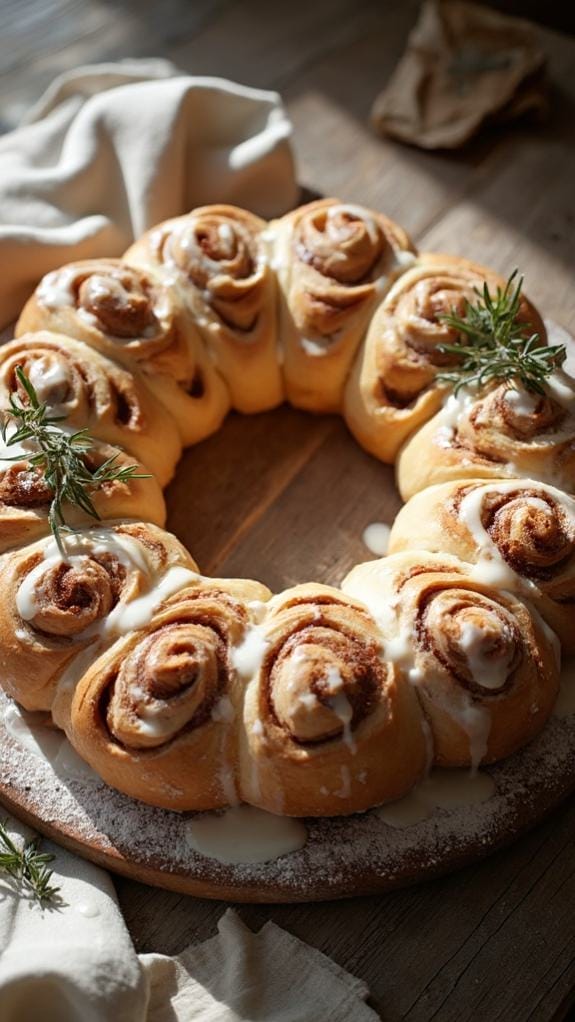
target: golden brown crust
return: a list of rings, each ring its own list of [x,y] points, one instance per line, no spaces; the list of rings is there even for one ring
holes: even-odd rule
[[[288,815],[314,816],[347,814],[402,796],[419,779],[425,767],[426,751],[423,722],[411,688],[399,670],[386,662],[379,631],[367,611],[337,590],[309,583],[287,591],[271,601],[262,633],[266,651],[260,669],[247,687],[242,735],[241,794],[244,799],[267,810]]]
[[[181,443],[175,422],[148,389],[142,376],[122,367],[80,342],[60,334],[42,331],[25,335],[6,344],[0,349],[0,406],[8,409],[10,393],[16,393],[21,401],[26,403],[27,397],[16,377],[16,368],[20,365],[33,384],[41,402],[46,403],[51,414],[64,417],[67,426],[89,429],[92,436],[125,449],[145,464],[163,486],[172,476],[181,451]]]
[[[196,443],[218,428],[229,408],[229,398],[226,386],[212,365],[200,335],[178,291],[152,268],[131,266],[116,259],[97,259],[69,264],[45,276],[23,310],[16,328],[16,337],[32,331],[49,330],[80,340],[102,354],[144,374],[147,386],[175,419],[184,445]]]
[[[48,516],[53,493],[45,482],[42,472],[23,456],[21,460],[10,462],[0,460],[0,554],[12,548],[41,538],[50,532]],[[93,448],[83,459],[91,472],[112,457],[117,468],[136,466],[136,476],[126,481],[115,480],[106,483],[89,495],[99,519],[137,518],[145,508],[147,521],[163,527],[166,519],[166,507],[161,488],[146,467],[119,449],[96,441]],[[64,504],[63,510],[67,523],[73,528],[86,526],[94,522],[80,507]],[[11,457],[9,446],[5,452]]]
[[[573,605],[575,601],[575,500],[556,488],[531,480],[491,482],[464,480],[429,487],[414,496],[400,511],[391,530],[389,553],[418,549],[452,554],[465,561],[479,565],[477,575],[490,574],[500,581],[502,587],[517,591],[534,604],[542,616],[558,635],[566,652],[575,652],[575,637],[573,633]]]
[[[147,626],[121,639],[90,666],[76,687],[67,721],[61,721],[70,740],[79,753],[109,783],[121,791],[155,805],[182,810],[204,810],[224,807],[237,798],[238,721],[241,715],[242,690],[232,658],[232,647],[239,644],[251,623],[250,601],[266,599],[270,593],[258,583],[229,580],[200,580],[166,601]]]
[[[441,319],[451,312],[464,315],[466,301],[472,301],[477,290],[487,283],[491,290],[505,286],[505,281],[492,270],[465,259],[432,253],[421,253],[413,265],[400,277],[373,316],[365,341],[355,361],[345,392],[344,413],[348,426],[360,444],[381,460],[393,462],[401,445],[409,435],[439,410],[447,389],[434,383],[438,373],[453,365],[455,357],[439,350],[441,345],[457,343],[459,335]],[[524,296],[519,310],[521,319],[546,342],[546,331],[538,313]]]
[[[8,692],[29,710],[52,709],[58,722],[59,711],[56,689],[64,671],[81,651],[90,645],[94,651],[112,641],[117,629],[123,627],[118,614],[135,600],[153,590],[171,567],[178,566],[195,571],[196,565],[178,540],[155,525],[127,521],[95,525],[66,537],[66,558],[61,555],[53,538],[47,537],[16,552],[0,562],[0,582],[4,596],[0,604],[0,640],[2,663],[2,684]]]
[[[175,284],[216,365],[229,387],[233,408],[248,413],[272,408],[283,400],[283,388],[277,354],[276,295],[275,278],[267,258],[264,234],[267,223],[247,211],[226,205],[214,205],[196,209],[184,216],[167,221],[146,234],[129,249],[125,256],[127,262],[159,269]]]
[[[47,330],[65,334],[85,342],[108,357],[133,365],[137,362],[143,368],[169,373],[177,381],[190,381],[194,371],[194,342],[200,344],[199,338],[194,336],[194,327],[185,314],[177,295],[162,279],[151,271],[130,266],[117,259],[94,259],[68,264],[46,275],[22,311],[16,330],[17,337],[32,331]]]
[[[361,592],[368,605],[378,607],[385,619],[384,634],[408,668],[432,732],[435,763],[444,766],[476,766],[505,758],[539,733],[548,718],[558,693],[559,671],[554,641],[522,600],[473,579],[469,565],[448,554],[408,551],[355,567],[341,586],[358,597]]]
[[[346,377],[375,306],[407,264],[413,252],[412,242],[404,231],[384,215],[360,206],[343,204],[336,199],[322,199],[299,208],[272,225],[274,260],[282,293],[280,331],[284,354],[284,375],[288,400],[294,405],[314,411],[339,411]]]
[[[526,390],[519,384],[503,383],[491,387],[475,398],[450,399],[453,409],[448,405],[407,441],[399,454],[396,469],[399,489],[404,501],[425,487],[436,483],[468,478],[513,478],[519,475],[544,482],[570,492],[575,491],[575,394],[570,377],[556,372],[561,391],[555,388],[552,381],[541,396]]]

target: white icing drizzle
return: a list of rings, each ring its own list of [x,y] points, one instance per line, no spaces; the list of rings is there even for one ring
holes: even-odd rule
[[[55,360],[50,360],[49,356],[40,356],[30,366],[28,372],[29,379],[35,389],[40,402],[45,403],[50,412],[59,413],[64,404],[54,399],[58,393],[65,397],[70,384],[70,375],[68,367],[65,361],[61,359]]]
[[[503,396],[506,403],[511,406],[516,415],[523,416],[528,416],[534,413],[537,407],[540,397],[523,387],[518,388],[510,387],[505,391]]]
[[[11,702],[6,707],[3,720],[6,731],[22,746],[33,755],[51,762],[55,759],[63,740],[63,734],[46,726],[46,715],[29,713],[23,710],[15,703]]]
[[[234,233],[230,224],[226,222],[218,224],[218,234],[221,240],[222,240],[229,245],[233,244],[234,237]]]
[[[569,414],[568,420],[560,427],[554,429],[550,432],[538,434],[530,439],[530,445],[535,448],[548,447],[572,438],[575,431],[573,416],[575,409],[575,398],[574,381],[565,373],[558,371],[547,380],[546,387],[549,396],[563,407]],[[432,441],[439,447],[450,447],[456,431],[462,420],[482,397],[475,387],[462,388],[458,394],[449,393],[441,410],[436,417],[436,427]],[[504,399],[518,416],[530,416],[536,407],[538,398],[529,394],[524,387],[516,385],[505,390]],[[476,423],[489,427],[491,423],[491,413],[488,405],[477,404]],[[516,476],[522,476],[520,469],[511,462],[507,462],[508,469]]]
[[[472,772],[465,770],[447,770],[437,768],[424,780],[403,798],[378,808],[375,813],[391,827],[402,829],[409,827],[425,820],[432,816],[437,808],[448,811],[485,802],[495,794],[496,786],[489,774],[482,772]]]
[[[472,775],[476,773],[487,751],[488,741],[491,728],[491,715],[488,708],[476,704],[468,694],[460,690],[461,697],[461,705],[457,705],[456,699],[452,699],[445,709],[449,714],[461,727],[465,732],[469,740],[469,749]]]
[[[340,341],[343,335],[343,330],[338,330],[330,334],[316,335],[314,338],[302,336],[300,340],[301,347],[308,356],[313,358],[322,357],[330,353],[335,345]]]
[[[187,827],[187,838],[191,847],[200,854],[223,863],[231,864],[268,862],[303,848],[307,840],[307,832],[303,822],[289,817],[281,817],[247,805],[237,805],[219,814],[208,813],[196,816],[189,820]]]
[[[102,784],[101,778],[78,754],[68,740],[63,737],[60,748],[52,764],[55,771],[61,778],[76,779],[86,781],[91,781],[95,784]]]
[[[384,661],[395,663],[405,671],[410,682],[415,685],[421,684],[429,674],[429,666],[419,667],[416,662],[413,631],[408,625],[401,626],[398,601],[391,600],[385,586],[380,583],[378,577],[381,571],[385,571],[385,560],[380,560],[360,565],[361,571],[353,570],[342,585],[342,591],[363,602],[381,629],[385,638],[383,654]],[[473,770],[477,769],[485,755],[491,726],[491,715],[488,708],[477,705],[468,692],[461,688],[452,688],[449,700],[442,708],[464,731],[469,738],[470,756]],[[479,683],[488,690],[490,685],[485,683],[485,676],[479,674],[479,663],[472,664],[478,672]],[[468,633],[468,640],[473,645],[477,638]],[[494,676],[489,662],[488,682]]]
[[[493,657],[491,648],[488,639],[488,633],[480,626],[470,621],[464,621],[460,630],[459,645],[466,655],[468,665],[475,683],[485,689],[490,690],[500,689],[505,683],[513,656],[513,650],[509,651],[507,657]]]
[[[331,345],[331,336],[326,336],[328,337],[314,339],[301,336],[300,343],[303,350],[309,357],[322,357],[326,355]]]
[[[213,709],[211,715],[212,721],[219,722],[231,723],[235,717],[235,712],[234,707],[229,696],[225,695],[218,700]]]
[[[352,733],[351,726],[353,715],[353,708],[345,692],[344,682],[340,672],[335,666],[330,665],[327,670],[325,680],[327,689],[329,693],[329,706],[343,725],[343,740],[353,754],[358,750]],[[316,698],[311,692],[308,697],[312,696],[315,704]]]
[[[47,725],[45,714],[31,713],[24,710],[13,702],[9,702],[2,717],[7,733],[32,755],[48,763],[57,775],[65,779],[89,780],[101,784],[100,779],[87,763],[79,757],[62,732]]]
[[[22,441],[9,445],[9,441],[19,429],[14,422],[8,422],[6,429],[5,439],[0,432],[0,470],[5,470],[8,466],[1,462],[14,461],[20,458],[25,460],[29,459],[30,455],[34,450],[34,444],[29,441]]]
[[[564,511],[570,521],[575,522],[575,500],[557,488],[531,479],[527,479],[520,485],[514,480],[491,483],[475,487],[466,494],[459,507],[458,516],[470,533],[477,548],[478,558],[471,571],[471,577],[478,582],[513,591],[519,590],[528,594],[537,589],[535,584],[519,575],[504,559],[495,543],[481,522],[481,512],[485,496],[494,493],[506,493],[515,494],[531,506],[550,513],[551,509],[547,503],[540,498],[524,494],[524,489],[532,488],[548,494]]]
[[[74,906],[76,912],[86,918],[94,918],[100,915],[100,908],[93,902],[86,901],[78,903]]]
[[[399,267],[400,267],[404,270],[408,269],[416,262],[416,255],[412,251],[398,249],[395,254],[395,260]]]
[[[36,291],[36,298],[39,303],[50,309],[56,309],[73,305],[75,300],[72,286],[77,274],[73,267],[52,271],[43,278]]]
[[[257,623],[261,623],[266,615],[267,609],[267,602],[260,600],[252,600],[247,603],[248,610],[249,609],[253,619]]]
[[[182,566],[175,565],[170,567],[162,578],[146,593],[127,603],[119,602],[102,623],[101,627],[105,633],[112,633],[123,634],[144,627],[151,619],[156,608],[166,599],[187,586],[199,581],[200,577],[197,572]]]
[[[64,558],[54,539],[47,543],[44,549],[44,559],[29,572],[23,580],[16,595],[16,604],[20,617],[25,621],[32,620],[38,611],[37,587],[45,573],[61,564],[77,564],[81,567],[87,558],[110,553],[129,571],[137,570],[150,579],[150,587],[148,591],[129,602],[119,602],[106,617],[85,630],[84,636],[98,635],[123,634],[146,625],[161,602],[185,586],[198,581],[200,577],[197,572],[179,565],[170,566],[159,580],[151,570],[144,546],[126,534],[91,529],[89,533],[76,533],[66,537]]]
[[[564,369],[558,369],[546,380],[546,386],[550,396],[568,412],[573,413],[575,410],[575,380]]]
[[[243,679],[249,679],[258,674],[270,642],[265,637],[263,631],[259,625],[253,625],[246,630],[243,640],[240,645],[233,647],[230,652],[231,661],[234,668]]]
[[[477,392],[466,388],[461,388],[457,395],[453,393],[449,393],[436,419],[437,427],[433,439],[436,445],[442,447],[450,447],[456,431],[462,419],[471,409],[477,398]]]
[[[364,530],[362,536],[362,540],[365,546],[374,554],[381,557],[387,554],[390,534],[390,526],[382,522],[375,522],[368,525]]]

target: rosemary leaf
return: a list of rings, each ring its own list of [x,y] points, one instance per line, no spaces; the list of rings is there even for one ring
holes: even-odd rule
[[[517,382],[528,390],[540,394],[545,394],[545,382],[555,369],[562,365],[566,357],[565,345],[543,345],[538,334],[530,331],[528,325],[519,319],[523,279],[515,269],[503,289],[499,285],[493,294],[485,281],[482,289],[475,289],[476,298],[474,302],[466,301],[464,313],[461,317],[453,311],[441,317],[442,321],[459,335],[460,341],[439,345],[439,351],[459,359],[453,367],[438,374],[438,382],[452,386],[456,394],[463,387],[481,388],[493,382]]]
[[[40,402],[34,387],[22,368],[17,366],[16,377],[26,397],[26,403],[21,403],[17,390],[9,395],[9,409],[1,414],[0,430],[6,448],[29,442],[32,448],[27,459],[33,467],[40,469],[47,485],[53,494],[48,516],[50,526],[60,550],[64,554],[62,532],[70,530],[65,518],[65,505],[72,505],[81,509],[91,518],[100,519],[90,494],[111,481],[128,482],[133,479],[149,478],[148,474],[138,473],[136,465],[116,467],[117,453],[93,471],[86,465],[86,457],[95,445],[87,427],[71,433],[65,431],[57,425],[65,420],[65,416],[51,416],[45,403]],[[0,460],[21,461],[23,455],[4,456]]]
[[[36,838],[26,842],[23,848],[19,849],[9,837],[6,820],[0,827],[0,870],[17,882],[23,892],[27,894],[43,906],[47,904],[55,904],[59,902],[60,888],[51,883],[53,872],[49,869],[49,865],[54,859],[53,854],[38,851],[39,840]]]

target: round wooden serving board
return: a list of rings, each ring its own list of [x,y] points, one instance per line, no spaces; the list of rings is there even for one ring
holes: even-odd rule
[[[0,692],[0,801],[16,816],[59,843],[109,869],[138,880],[201,897],[260,902],[309,901],[379,892],[429,878],[484,856],[531,828],[575,788],[575,716],[551,719],[539,739],[513,757],[490,770],[497,792],[483,804],[451,810],[437,809],[431,818],[404,829],[392,829],[375,811],[350,817],[306,821],[309,837],[304,849],[262,865],[225,865],[201,855],[190,846],[189,815],[151,808],[111,789],[94,776],[59,776],[48,760],[34,756],[8,733],[3,721],[8,698]],[[370,521],[392,522],[401,504],[393,483],[393,471],[360,450],[337,417],[315,417],[284,407],[273,412],[249,417],[230,415],[217,435],[185,452],[168,492],[168,526],[188,547],[204,572],[213,576],[257,578],[275,591],[309,579],[337,585],[354,564],[370,558],[360,536]],[[552,326],[553,340],[567,341],[565,332]]]

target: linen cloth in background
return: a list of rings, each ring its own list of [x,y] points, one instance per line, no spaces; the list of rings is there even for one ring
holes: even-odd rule
[[[506,122],[528,114],[543,117],[547,111],[547,93],[545,79],[545,56],[538,43],[536,30],[529,22],[501,14],[489,8],[460,0],[425,0],[416,25],[410,34],[406,49],[387,86],[375,101],[372,111],[372,123],[379,133],[427,149],[459,147],[475,135],[485,122],[496,123]]]
[[[266,217],[280,215],[297,202],[298,193],[290,144],[291,126],[278,93],[244,87],[222,79],[185,76],[166,60],[151,60],[97,65],[77,69],[57,79],[17,129],[0,138],[0,329],[15,318],[41,276],[64,263],[84,258],[121,255],[136,236],[163,219],[186,212],[195,206],[216,202],[238,204]]]
[[[111,879],[105,871],[45,841],[42,849],[55,853],[53,882],[61,888],[61,904],[41,910],[38,905],[20,896],[8,881],[0,880],[0,1020],[8,1022],[252,1022],[376,1022],[378,1016],[365,1003],[368,987],[322,954],[268,921],[257,935],[247,928],[231,909],[220,918],[216,936],[173,957],[154,954],[137,955],[119,909]],[[33,835],[22,825],[10,819],[7,827],[13,840],[20,841]]]

